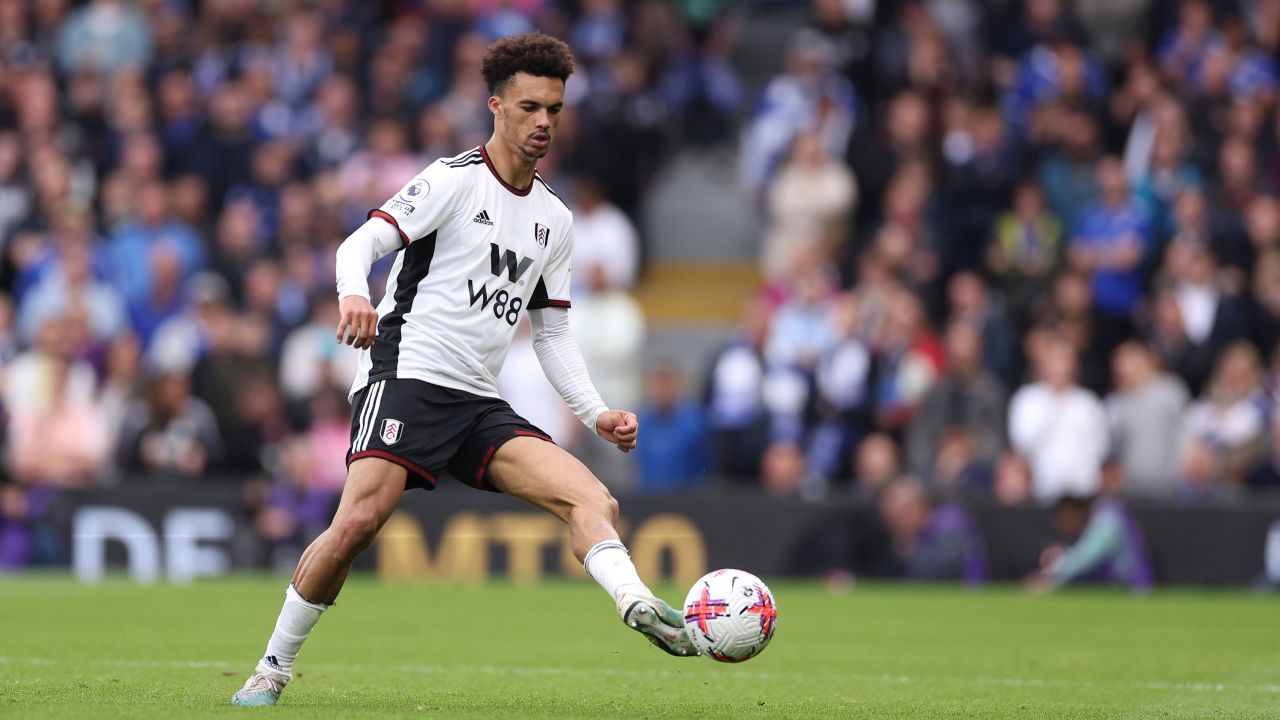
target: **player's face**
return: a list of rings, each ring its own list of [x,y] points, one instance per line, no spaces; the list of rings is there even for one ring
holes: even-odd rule
[[[519,72],[500,95],[490,99],[490,106],[495,115],[495,127],[502,138],[513,148],[517,150],[530,160],[535,160],[545,156],[549,150],[559,123],[563,106],[565,83],[559,79],[534,76]]]

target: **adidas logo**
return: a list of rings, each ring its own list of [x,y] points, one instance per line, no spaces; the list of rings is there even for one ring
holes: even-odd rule
[[[473,222],[485,225],[493,226],[494,224],[491,220],[486,210],[482,210],[473,218]]]

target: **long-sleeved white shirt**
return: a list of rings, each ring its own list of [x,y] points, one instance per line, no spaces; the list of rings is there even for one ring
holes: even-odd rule
[[[588,375],[582,355],[568,325],[569,264],[573,246],[572,215],[538,177],[527,191],[513,190],[499,179],[480,148],[452,159],[433,163],[345,240],[336,253],[336,282],[339,296],[369,297],[367,276],[377,259],[403,248],[389,277],[387,291],[378,307],[380,321],[374,348],[363,351],[352,394],[372,380],[390,377],[410,377],[484,396],[497,397],[496,380],[522,313],[530,316],[536,352],[545,373],[577,417],[594,432],[596,420],[606,408]]]

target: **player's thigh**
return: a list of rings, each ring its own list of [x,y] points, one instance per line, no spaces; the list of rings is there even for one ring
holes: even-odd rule
[[[520,498],[550,512],[567,521],[570,513],[574,508],[597,507],[606,511],[617,506],[609,492],[587,467],[568,452],[551,442],[536,438],[523,436],[514,438],[504,443],[496,450],[487,470],[486,478],[495,489]]]
[[[365,457],[353,461],[348,468],[348,475],[335,516],[335,522],[355,515],[374,520],[379,528],[394,510],[405,490],[407,475],[406,469],[395,463],[375,457]]]

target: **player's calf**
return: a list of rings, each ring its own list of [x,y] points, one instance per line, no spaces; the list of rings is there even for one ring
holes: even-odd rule
[[[341,589],[353,560],[372,544],[381,526],[390,515],[404,490],[406,474],[402,468],[389,462],[372,458],[352,462],[339,507],[331,526],[307,548],[300,561],[264,653],[244,687],[233,696],[232,705],[274,705],[285,686],[292,678],[292,664],[320,616],[332,603]]]
[[[642,581],[616,531],[619,511],[618,504],[606,487],[579,461],[554,444],[526,437],[517,437],[501,445],[488,468],[488,477],[495,487],[551,512],[568,524],[575,554],[582,559],[586,570],[609,594],[627,626],[644,634],[655,644],[673,655],[695,655],[680,614],[656,597]]]

